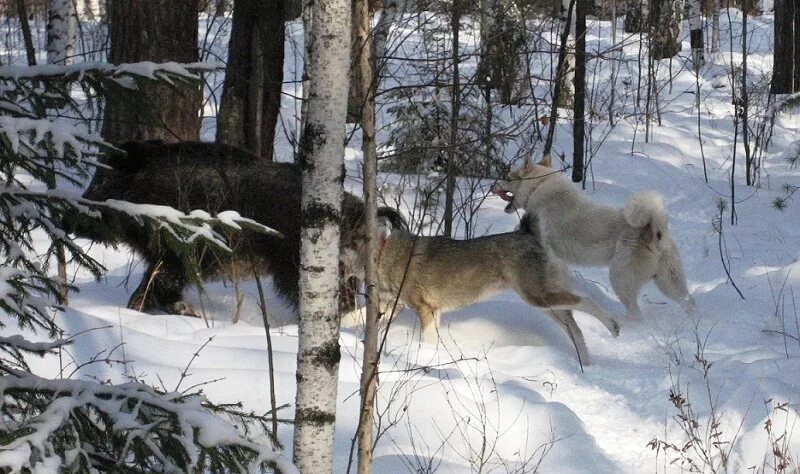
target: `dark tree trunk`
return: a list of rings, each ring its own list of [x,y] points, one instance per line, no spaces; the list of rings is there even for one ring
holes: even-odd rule
[[[150,1],[117,0],[108,3],[108,25],[110,41],[109,62],[116,64],[142,61],[191,63],[199,61],[198,42],[198,0],[170,0]],[[200,127],[199,111],[202,97],[199,85],[189,85],[181,84],[176,87],[160,84],[147,84],[142,91],[146,100],[134,103],[125,95],[111,94],[107,100],[102,134],[105,139],[114,142],[147,139],[163,139],[169,141],[198,140]]]
[[[283,2],[284,6],[284,21],[291,21],[300,18],[302,14],[303,4],[303,0],[286,0]]]
[[[575,87],[574,106],[573,159],[572,182],[583,182],[584,172],[584,150],[585,116],[586,70],[586,0],[576,0],[576,18],[575,35],[576,39],[575,66]]]
[[[496,0],[492,2],[484,2],[483,23],[481,30],[482,36],[481,40],[483,48],[478,67],[478,81],[490,90],[498,90],[501,104],[511,105],[516,101],[515,95],[520,69],[520,56],[523,52],[525,44],[524,29],[524,19],[521,12],[510,1]]]
[[[800,91],[800,6],[796,1],[792,4],[793,10],[793,16],[794,20],[793,25],[793,33],[794,41],[793,45],[794,49],[793,61],[794,65],[793,80],[793,91],[796,92]]]
[[[775,60],[773,67],[773,74],[770,93],[775,94],[784,94],[793,92],[795,78],[797,73],[795,65],[797,56],[795,49],[796,36],[795,31],[795,11],[794,0],[775,0],[774,41],[774,58],[781,58],[780,62]]]
[[[263,2],[256,0],[239,0],[234,3],[234,9],[228,59],[220,109],[218,116],[217,141],[243,147],[268,159],[274,159],[274,136],[280,109],[281,89],[283,78],[284,46],[284,2]]]
[[[274,160],[274,142],[280,109],[283,78],[285,28],[283,19],[284,15],[284,3],[280,1],[266,2],[267,14],[263,21],[262,38],[264,82],[263,87],[261,135],[261,156]]]
[[[456,164],[458,132],[458,121],[460,114],[460,95],[461,91],[459,73],[459,45],[460,23],[462,16],[462,0],[455,0],[452,7],[451,18],[452,44],[452,60],[453,64],[451,98],[450,133],[450,139],[446,169],[445,209],[444,214],[444,236],[453,237],[454,204]]]
[[[351,29],[351,48],[350,87],[348,91],[347,117],[346,119],[347,123],[360,123],[361,111],[364,100],[364,97],[361,92],[361,84],[359,63],[364,47],[364,45],[355,28]],[[351,0],[351,11],[354,17],[355,17],[358,6],[358,0]]]
[[[252,35],[257,26],[257,10],[256,1],[250,0],[239,0],[234,3],[231,31],[228,49],[228,59],[220,107],[217,117],[217,133],[216,137],[218,142],[244,146],[246,105],[250,94],[250,80],[253,66],[252,53],[253,39]]]
[[[23,36],[23,41],[25,45],[28,64],[30,66],[36,65],[36,60],[31,31],[27,15],[26,6],[24,0],[16,0],[17,10]]]

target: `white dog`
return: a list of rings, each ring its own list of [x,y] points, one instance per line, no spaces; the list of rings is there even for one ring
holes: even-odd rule
[[[694,303],[688,292],[679,251],[668,234],[666,215],[661,197],[653,192],[638,193],[629,199],[624,210],[597,204],[588,199],[559,172],[551,167],[550,157],[546,156],[539,164],[526,163],[523,169],[509,173],[507,180],[498,182],[493,191],[509,203],[505,211],[510,213],[518,209],[537,215],[547,242],[557,256],[570,263],[587,266],[609,266],[611,285],[631,316],[639,317],[640,311],[637,301],[638,294],[642,286],[652,278],[666,296],[689,307]]]

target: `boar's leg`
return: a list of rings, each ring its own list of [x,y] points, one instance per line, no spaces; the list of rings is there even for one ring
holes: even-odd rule
[[[178,258],[173,255],[167,255],[148,266],[141,282],[130,298],[128,305],[129,308],[144,312],[159,312],[171,314],[179,314],[194,315],[192,308],[186,303],[182,301],[182,292],[187,282],[185,269]]]

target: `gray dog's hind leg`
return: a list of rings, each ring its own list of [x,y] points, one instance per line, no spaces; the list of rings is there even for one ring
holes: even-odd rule
[[[416,308],[415,309],[418,315],[420,323],[421,339],[425,342],[430,343],[434,343],[438,341],[439,331],[439,312],[427,305],[421,305]]]
[[[617,321],[607,312],[601,308],[592,300],[585,296],[581,296],[581,300],[572,308],[584,312],[593,316],[601,322],[615,337],[619,335],[620,327]]]
[[[581,330],[575,321],[571,310],[555,309],[546,311],[565,331],[575,347],[582,372],[583,366],[590,365],[589,357],[583,334]]]

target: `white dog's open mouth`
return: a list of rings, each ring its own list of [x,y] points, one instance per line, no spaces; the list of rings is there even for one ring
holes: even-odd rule
[[[508,204],[504,210],[507,213],[512,213],[516,211],[516,207],[514,203],[514,195],[512,192],[506,191],[503,187],[498,184],[494,184],[492,188],[492,192],[508,203]]]
[[[511,202],[513,201],[513,193],[507,191],[497,184],[495,184],[492,189],[492,192],[496,194],[504,200],[504,201]]]

